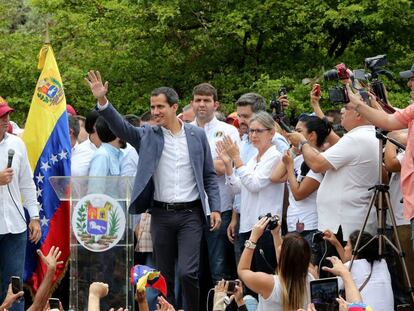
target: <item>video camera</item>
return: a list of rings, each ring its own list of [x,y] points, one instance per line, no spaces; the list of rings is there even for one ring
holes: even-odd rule
[[[278,92],[276,96],[274,93],[271,99],[270,104],[271,113],[273,118],[282,128],[284,130],[289,133],[292,132],[292,131],[289,126],[285,121],[284,107],[278,98],[282,96],[287,96],[287,91],[286,87],[281,87]]]
[[[352,78],[344,63],[336,64],[335,69],[328,70],[324,74],[324,79],[327,81],[333,81],[344,80]],[[349,98],[345,87],[337,86],[328,89],[329,94],[329,101],[332,103],[336,103],[345,104],[349,102]]]

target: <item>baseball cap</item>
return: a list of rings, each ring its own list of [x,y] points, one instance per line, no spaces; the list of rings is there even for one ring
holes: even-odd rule
[[[10,107],[9,107],[8,103],[0,96],[0,117],[2,117],[7,114],[15,110]]]
[[[74,116],[78,115],[77,114],[75,110],[72,105],[68,104],[67,103],[66,108],[67,112],[71,115]]]
[[[410,78],[414,77],[414,65],[413,65],[410,70],[404,71],[399,73],[402,78],[410,79]]]

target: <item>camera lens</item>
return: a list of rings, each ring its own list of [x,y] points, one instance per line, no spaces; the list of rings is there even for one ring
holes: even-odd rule
[[[338,74],[337,69],[333,69],[326,71],[324,74],[324,79],[328,81],[333,80],[339,80],[339,78]]]

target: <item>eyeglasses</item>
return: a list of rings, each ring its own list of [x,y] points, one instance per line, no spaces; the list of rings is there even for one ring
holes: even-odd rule
[[[250,129],[248,130],[249,134],[254,134],[254,133],[258,134],[263,133],[266,131],[269,131],[269,129]]]

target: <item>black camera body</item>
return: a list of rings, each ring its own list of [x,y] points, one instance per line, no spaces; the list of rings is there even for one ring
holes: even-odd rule
[[[337,103],[344,104],[349,103],[349,100],[348,93],[345,87],[341,87],[337,86],[332,88],[331,88],[327,91],[329,91],[329,101],[332,103]]]
[[[274,111],[275,116],[278,118],[284,117],[284,113],[282,104],[281,103],[278,99],[280,96],[286,96],[287,94],[287,90],[285,87],[281,87],[278,92],[277,98],[276,95],[274,95],[270,102],[270,108],[273,112]]]
[[[279,216],[277,215],[273,215],[270,213],[265,214],[267,215],[262,215],[258,218],[259,220],[265,217],[269,219],[269,222],[265,229],[266,230],[272,230],[276,228],[278,226],[279,222]]]

